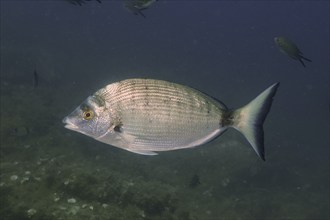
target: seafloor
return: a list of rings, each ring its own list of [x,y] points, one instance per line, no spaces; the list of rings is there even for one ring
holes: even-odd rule
[[[329,219],[328,207],[329,199],[323,194],[328,191],[327,184],[319,184],[320,171],[310,169],[310,173],[315,172],[315,179],[306,180],[297,167],[273,166],[260,160],[237,132],[227,132],[223,137],[200,148],[162,153],[157,156],[149,157],[131,153],[100,143],[82,135],[65,129],[61,123],[62,117],[69,113],[67,107],[76,105],[64,99],[71,88],[56,89],[49,86],[34,88],[2,80],[1,85],[1,169],[0,191],[1,199],[0,215],[2,220],[46,219],[50,220],[73,219],[82,219],[97,220],[109,219],[194,220],[210,219],[223,220],[265,220],[269,219],[284,220],[304,220]]]

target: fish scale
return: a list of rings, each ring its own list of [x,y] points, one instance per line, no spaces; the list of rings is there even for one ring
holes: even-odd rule
[[[113,94],[107,94],[106,97],[111,97],[111,100],[105,99],[109,106],[117,106],[114,111],[120,113],[120,119],[122,123],[122,128],[127,134],[137,136],[135,141],[131,148],[136,149],[143,148],[146,146],[155,146],[155,142],[159,143],[161,139],[162,147],[157,150],[164,150],[164,147],[182,146],[181,145],[189,144],[196,136],[201,138],[213,131],[219,128],[219,123],[221,115],[221,111],[217,102],[208,98],[206,101],[204,95],[196,90],[174,84],[163,84],[153,80],[135,80],[133,81],[125,81],[116,85],[117,89],[108,88],[105,90],[112,91],[117,91]]]

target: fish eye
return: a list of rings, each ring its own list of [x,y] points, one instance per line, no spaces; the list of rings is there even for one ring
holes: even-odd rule
[[[91,110],[87,110],[83,112],[83,117],[85,120],[89,120],[93,118],[94,114],[95,113]]]

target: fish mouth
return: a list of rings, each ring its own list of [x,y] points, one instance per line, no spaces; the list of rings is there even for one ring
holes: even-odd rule
[[[78,130],[78,126],[77,126],[70,121],[68,117],[66,117],[61,121],[66,125],[64,127],[71,130]]]

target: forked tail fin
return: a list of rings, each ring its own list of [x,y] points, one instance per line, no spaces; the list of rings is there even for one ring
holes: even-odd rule
[[[301,55],[299,55],[299,59],[298,59],[303,66],[306,67],[305,63],[302,61],[305,60],[311,62],[313,61]]]
[[[262,160],[265,160],[264,149],[264,140],[263,123],[267,115],[270,110],[273,98],[279,86],[279,83],[275,83],[265,90],[249,103],[241,108],[237,109],[230,113],[231,121],[230,126],[236,129],[241,132],[251,145],[255,151]]]

